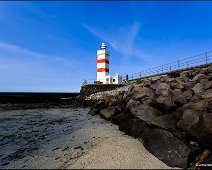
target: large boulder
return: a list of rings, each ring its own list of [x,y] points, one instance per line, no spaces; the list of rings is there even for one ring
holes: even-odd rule
[[[119,112],[122,112],[125,108],[126,104],[126,100],[122,99],[116,99],[112,100],[109,104],[109,106],[115,106]]]
[[[190,100],[191,100],[193,94],[192,90],[188,90],[183,93],[183,98],[184,96],[187,101]]]
[[[183,111],[182,119],[177,123],[178,127],[179,127],[184,130],[188,132],[192,131],[194,128],[195,130],[199,122],[200,112],[193,110],[192,110],[187,109]]]
[[[110,120],[112,116],[114,116],[117,112],[117,108],[114,106],[110,106],[112,107],[109,107],[100,111],[100,116],[107,120]]]
[[[205,90],[210,89],[212,89],[212,81],[207,81],[209,82],[205,83],[204,88]]]
[[[189,75],[191,74],[192,70],[187,70],[185,71],[184,71],[180,73],[180,77],[179,78],[184,82],[188,82],[189,80]]]
[[[203,77],[205,75],[200,73],[196,75],[195,75],[192,80],[193,81],[197,81],[199,79],[200,81],[200,77]]]
[[[136,107],[141,104],[139,101],[136,101],[132,99],[130,99],[127,104],[126,107],[125,112],[131,111],[131,109]]]
[[[172,81],[171,81],[170,85],[171,89],[183,89],[184,88],[184,84],[180,78],[176,78]]]
[[[196,112],[203,112],[207,111],[208,106],[208,102],[203,100],[199,100],[195,102],[190,102],[186,104],[185,103],[182,107],[178,107],[176,111],[174,113],[175,117],[179,120],[181,119],[185,110],[193,110],[194,112],[198,111]]]
[[[107,107],[108,106],[106,106],[104,101],[99,101],[95,103],[90,109],[89,114],[94,115],[92,116],[99,114],[101,110]]]
[[[156,90],[156,89],[161,82],[159,80],[157,81],[150,86],[151,89]]]
[[[171,91],[173,94],[173,100],[175,104],[180,105],[188,103],[187,102],[186,94],[184,95],[182,94],[184,94],[181,90],[177,89]]]
[[[187,167],[187,163],[188,157],[190,150],[186,143],[173,136],[173,134],[165,130],[160,129],[156,129],[144,128],[141,132],[139,136],[139,140],[141,141],[147,150],[158,158],[169,166],[174,167],[186,168]]]
[[[183,106],[183,109],[181,109],[182,113],[183,114],[181,119],[177,124],[177,126],[183,130],[189,135],[193,137],[198,141],[200,145],[206,148],[212,148],[212,114],[207,112],[208,104],[208,102],[203,100],[195,103],[191,102]]]
[[[168,94],[160,95],[156,100],[157,106],[156,104],[157,109],[161,110],[164,114],[170,113],[175,109],[177,105],[174,103],[173,98],[173,94],[169,93]]]
[[[131,114],[140,119],[146,123],[150,125],[151,125],[154,120],[155,119],[160,116],[163,115],[162,113],[151,107],[144,104],[140,104],[142,105],[138,105],[138,106],[131,109]]]
[[[163,95],[161,94],[165,95],[168,94],[169,90],[170,90],[170,86],[166,83],[162,83],[158,84],[158,85],[155,92],[156,95]]]
[[[111,118],[111,122],[118,125],[120,130],[124,132],[128,135],[135,137],[138,137],[139,133],[141,132],[144,127],[145,129],[145,123],[140,120],[141,119],[136,118],[131,114],[127,114],[121,113],[123,114],[116,115]]]
[[[204,92],[204,86],[200,83],[198,83],[191,89],[195,92],[194,93],[198,95],[199,94],[203,92]]]
[[[176,126],[178,121],[175,117],[174,114],[166,114],[162,116],[160,116],[158,117],[151,122],[151,124],[160,128],[163,129],[175,131],[177,129]]]
[[[203,147],[207,148],[212,149],[212,114],[210,113],[204,113],[200,120],[200,123],[198,127],[197,127],[199,131],[199,132],[198,136],[196,136],[198,140],[201,144]]]
[[[138,91],[135,92],[132,98],[132,99],[136,100],[140,100],[145,97],[155,98],[153,97],[155,96],[153,90],[149,89],[151,88],[144,87],[142,88]]]
[[[194,87],[197,83],[196,81],[188,81],[190,82],[186,82],[184,85],[185,90],[189,90]]]
[[[210,89],[206,91],[201,95],[201,99],[202,99],[208,102],[212,102],[212,89]]]

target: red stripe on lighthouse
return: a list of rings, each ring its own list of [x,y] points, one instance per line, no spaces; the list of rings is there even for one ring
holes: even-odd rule
[[[109,69],[105,68],[97,68],[97,72],[109,72]]]
[[[109,60],[105,59],[99,59],[98,58],[97,63],[105,63],[109,64]]]

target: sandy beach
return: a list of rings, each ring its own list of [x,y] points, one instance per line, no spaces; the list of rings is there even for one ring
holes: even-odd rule
[[[138,139],[125,135],[123,132],[119,131],[117,126],[97,116],[92,116],[88,114],[89,109],[80,108],[76,109],[71,108],[61,109],[33,109],[21,110],[1,111],[0,114],[0,169],[25,168],[41,169],[45,168],[52,169],[81,169],[85,168],[100,169],[111,168],[120,169],[133,168],[166,169],[170,168],[153,155],[147,151]]]

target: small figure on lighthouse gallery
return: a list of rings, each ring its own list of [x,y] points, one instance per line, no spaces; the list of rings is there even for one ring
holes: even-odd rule
[[[107,46],[106,47],[105,43],[102,43],[102,44],[100,48],[102,49],[98,50],[97,49],[97,54],[96,58],[97,62],[97,81],[95,82],[98,82],[102,84],[120,84],[122,81],[122,77],[117,74],[119,73],[116,73],[116,76],[110,76],[109,73],[109,57],[110,55],[108,51],[106,50]]]

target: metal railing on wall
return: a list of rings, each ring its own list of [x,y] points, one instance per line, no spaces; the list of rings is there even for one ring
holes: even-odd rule
[[[183,59],[170,63],[166,64],[156,67],[148,69],[135,73],[129,75],[127,74],[124,79],[123,81],[131,80],[136,79],[142,78],[145,77],[152,76],[165,73],[182,69],[184,69],[200,65],[204,64],[208,64],[212,62],[212,51],[208,51],[210,52],[207,52],[200,54],[187,58]]]
[[[82,82],[82,86],[89,84],[94,84],[96,80],[97,79],[84,79],[83,84]]]

